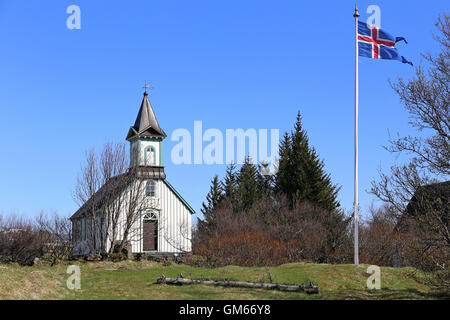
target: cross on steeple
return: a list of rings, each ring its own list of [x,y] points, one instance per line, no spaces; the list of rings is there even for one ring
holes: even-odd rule
[[[147,93],[147,89],[151,89],[154,87],[152,85],[147,83],[146,81],[143,87],[145,89],[145,93]]]

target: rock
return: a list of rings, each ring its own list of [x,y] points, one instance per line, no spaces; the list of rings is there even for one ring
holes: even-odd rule
[[[101,261],[102,257],[100,254],[89,254],[91,255],[86,255],[85,258],[86,261]]]

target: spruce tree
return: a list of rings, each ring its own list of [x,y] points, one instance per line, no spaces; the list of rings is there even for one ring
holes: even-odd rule
[[[287,131],[284,135],[279,148],[279,156],[278,169],[277,173],[275,177],[275,191],[279,193],[283,193],[288,196],[291,195],[286,192],[292,189],[292,177],[289,176],[289,174],[292,170],[291,169],[291,148],[290,137]]]
[[[295,201],[308,201],[321,207],[328,210],[333,210],[339,207],[337,199],[338,187],[332,183],[330,175],[325,172],[324,167],[324,162],[320,160],[317,153],[314,148],[309,146],[309,140],[306,132],[302,126],[300,111],[297,116],[294,128],[290,135],[285,135],[280,147],[280,155],[279,167],[276,179],[276,183],[277,191],[285,194],[293,206]]]
[[[217,174],[211,181],[211,185],[210,190],[206,198],[206,204],[203,201],[201,211],[205,217],[202,221],[197,217],[198,228],[201,233],[208,233],[215,228],[215,212],[217,209],[224,196],[222,182],[220,182]]]
[[[237,188],[237,179],[236,166],[233,162],[231,164],[227,166],[223,184],[224,197],[228,199],[233,199],[235,193]]]
[[[236,209],[239,211],[246,211],[251,208],[254,202],[261,197],[262,193],[260,186],[261,175],[258,168],[252,161],[250,157],[246,157],[244,162],[239,171],[237,179],[237,192],[238,206]]]
[[[306,168],[307,178],[310,183],[310,191],[308,196],[309,200],[318,204],[322,207],[328,210],[333,210],[339,207],[340,205],[337,199],[338,192],[340,188],[332,183],[330,174],[326,173],[324,169],[324,162],[320,160],[318,155],[314,148],[309,149],[309,157]]]
[[[271,197],[273,193],[274,189],[274,177],[269,171],[269,163],[265,162],[262,162],[257,166],[259,173],[257,176],[257,180],[259,189],[262,196]],[[266,173],[268,174],[263,174]]]

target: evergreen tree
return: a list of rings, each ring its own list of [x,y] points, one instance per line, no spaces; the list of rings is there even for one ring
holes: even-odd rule
[[[261,197],[262,192],[260,187],[261,175],[258,168],[252,161],[250,157],[246,157],[244,162],[239,171],[237,178],[237,202],[238,206],[237,210],[242,211],[246,211],[251,208],[254,202]]]
[[[278,171],[275,177],[275,191],[279,193],[285,193],[287,197],[291,200],[286,192],[288,190],[292,190],[292,177],[289,176],[291,165],[291,150],[290,137],[288,133],[286,132],[283,137],[283,139],[280,144],[279,151],[279,156],[280,158],[278,164]]]
[[[280,147],[280,159],[276,182],[277,191],[285,194],[293,206],[295,201],[307,201],[317,204],[321,207],[328,210],[333,210],[339,207],[337,196],[339,189],[336,185],[333,185],[329,174],[324,171],[324,162],[320,160],[314,148],[310,147],[306,131],[302,127],[300,111],[299,111],[294,128],[290,135],[285,135]]]
[[[274,189],[274,184],[275,182],[274,177],[271,173],[270,175],[269,167],[269,163],[265,162],[261,162],[261,163],[258,167],[259,174],[257,176],[257,180],[259,189],[262,196],[271,197],[273,193]]]
[[[228,199],[232,199],[233,198],[237,188],[237,178],[236,167],[234,163],[231,163],[231,164],[227,166],[223,184],[224,193],[224,197]]]
[[[324,162],[320,160],[314,148],[310,148],[310,156],[307,163],[307,167],[306,171],[308,179],[310,182],[310,190],[308,197],[311,201],[317,203],[322,207],[326,209],[331,210],[337,209],[340,205],[337,200],[338,192],[340,188],[332,183],[330,174],[326,173],[324,169]]]
[[[210,190],[206,198],[207,202],[202,204],[201,212],[205,215],[203,221],[197,218],[198,228],[201,233],[209,233],[215,226],[215,212],[217,209],[224,196],[222,183],[219,180],[217,174],[211,181],[211,185]]]

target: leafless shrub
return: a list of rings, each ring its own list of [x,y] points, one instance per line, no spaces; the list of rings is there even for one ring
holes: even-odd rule
[[[55,212],[49,216],[42,211],[36,219],[36,227],[42,235],[42,239],[44,242],[44,248],[45,254],[43,258],[49,261],[52,266],[61,260],[69,259],[71,257],[72,245],[72,226],[70,220],[66,217],[61,217]]]
[[[31,220],[28,220],[11,216],[11,217],[3,219],[0,228],[0,260],[3,262],[16,262],[22,265],[34,265],[34,258],[39,258],[43,256],[45,252],[44,248],[45,236],[41,231],[37,229]]]
[[[360,238],[360,258],[362,262],[382,266],[398,266],[403,264],[401,254],[407,244],[407,237],[396,230],[396,221],[393,217],[391,212],[388,206],[383,206],[379,208],[372,207],[369,210],[371,216],[366,221],[360,225],[360,230],[359,234]]]
[[[231,205],[224,205],[216,211],[214,229],[208,229],[208,233],[196,232],[194,237],[193,246],[194,254],[203,256],[211,266],[233,264],[251,266],[261,266],[278,265],[284,263],[305,260],[317,262],[347,262],[347,250],[340,250],[342,245],[347,242],[342,240],[348,237],[345,224],[338,238],[329,231],[330,212],[307,203],[299,203],[291,210],[285,197],[280,196],[276,199],[264,199],[256,202],[248,212],[234,213]],[[335,228],[342,228],[338,223]]]

